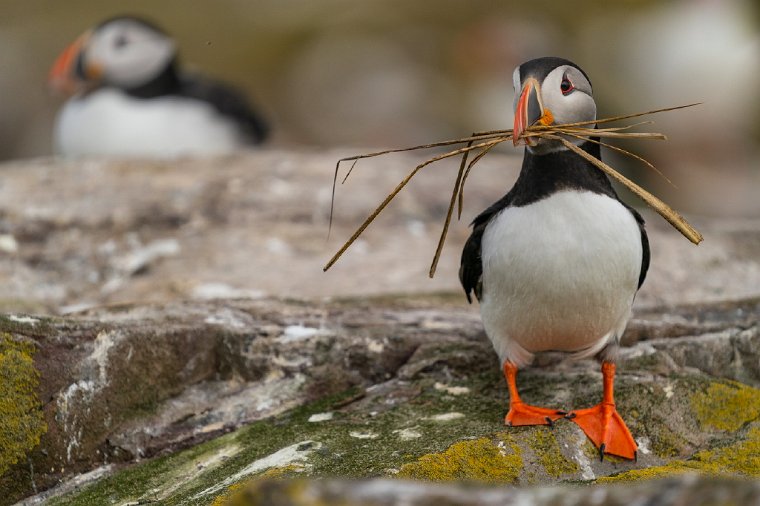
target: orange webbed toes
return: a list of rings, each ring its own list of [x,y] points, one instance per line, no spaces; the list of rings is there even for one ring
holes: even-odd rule
[[[566,412],[554,409],[544,408],[528,405],[521,402],[519,403],[511,403],[509,411],[505,418],[505,424],[512,426],[543,425],[553,425],[554,421],[564,417]]]
[[[622,418],[617,411],[614,404],[603,403],[593,407],[573,412],[566,416],[579,426],[600,451],[600,456],[602,460],[605,454],[610,454],[632,460],[636,459],[637,446],[634,439]]]

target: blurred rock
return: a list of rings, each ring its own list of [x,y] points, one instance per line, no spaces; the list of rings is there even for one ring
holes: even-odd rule
[[[427,272],[443,222],[457,168],[456,160],[424,169],[326,274],[321,271],[325,263],[385,196],[425,155],[399,154],[359,161],[349,180],[336,188],[333,226],[328,240],[331,187],[336,159],[354,153],[345,151],[295,152],[268,150],[228,158],[166,162],[117,162],[102,160],[63,161],[44,159],[0,165],[0,230],[9,252],[0,255],[0,309],[60,313],[98,305],[140,301],[166,301],[178,298],[239,297],[269,295],[289,297],[330,296],[442,291],[461,293],[457,275],[460,253],[474,216],[503,195],[515,179],[520,162],[519,157],[492,153],[477,166],[467,184],[463,220],[453,223],[435,279],[429,280]],[[689,217],[706,238],[698,248],[692,245],[654,213],[645,210],[653,258],[647,281],[637,298],[637,307],[711,301],[760,295],[760,220]]]
[[[338,504],[345,506],[438,506],[442,504],[462,506],[520,506],[528,504],[535,506],[583,506],[591,504],[598,506],[627,506],[635,504],[645,504],[649,506],[663,506],[677,504],[704,506],[719,504],[751,505],[760,502],[760,486],[758,482],[685,476],[684,477],[625,486],[582,487],[575,488],[562,487],[519,489],[509,488],[484,488],[414,483],[392,480],[374,480],[359,482],[337,481],[296,481],[292,482],[266,481],[254,483],[235,495],[227,504],[231,506],[314,506],[326,504]]]

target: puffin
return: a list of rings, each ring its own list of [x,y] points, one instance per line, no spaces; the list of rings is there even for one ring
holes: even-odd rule
[[[601,460],[607,454],[635,460],[638,446],[617,410],[614,399],[614,382],[620,339],[630,317],[635,296],[645,279],[650,261],[649,244],[642,216],[619,198],[606,175],[558,141],[519,137],[533,124],[562,124],[596,120],[596,107],[589,77],[578,65],[559,57],[544,57],[524,62],[514,70],[514,145],[525,143],[522,167],[514,186],[501,198],[476,217],[462,253],[459,277],[469,303],[473,293],[479,302],[482,324],[499,358],[509,391],[509,410],[504,421],[510,426],[551,424],[562,417],[576,422],[598,449]],[[518,369],[529,365],[537,352],[560,351],[575,359],[595,357],[601,362],[603,389],[601,403],[592,407],[569,411],[528,405],[520,399],[516,382]],[[600,160],[600,146],[592,141],[571,140],[582,149]]]
[[[181,71],[176,43],[166,32],[148,20],[133,16],[119,16],[104,21],[80,36],[61,53],[50,70],[49,85],[51,90],[72,96],[65,103],[56,118],[53,135],[55,153],[67,156],[99,155],[103,156],[165,158],[184,156],[224,155],[246,147],[259,144],[267,137],[268,127],[259,114],[254,111],[245,96],[228,85],[203,76]]]

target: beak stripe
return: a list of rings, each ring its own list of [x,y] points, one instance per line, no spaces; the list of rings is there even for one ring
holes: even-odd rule
[[[515,113],[513,133],[513,143],[516,147],[520,141],[520,137],[527,128],[543,117],[544,111],[538,82],[533,78],[528,78],[523,86],[520,97],[518,101]],[[526,140],[526,143],[530,144],[530,142]]]

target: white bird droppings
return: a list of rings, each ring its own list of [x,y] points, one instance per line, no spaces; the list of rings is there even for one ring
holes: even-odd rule
[[[14,322],[34,325],[40,321],[38,319],[26,316],[18,316],[12,314],[8,316],[9,320],[10,320]]]
[[[18,252],[18,244],[14,236],[9,234],[0,234],[0,251],[11,254]]]
[[[309,417],[308,422],[315,423],[321,422],[328,421],[332,420],[334,415],[333,412],[326,412],[324,413],[318,413],[314,414]]]
[[[428,420],[439,422],[446,422],[463,418],[466,416],[462,413],[456,412],[445,413],[436,415],[429,417],[423,419]]]
[[[649,438],[645,437],[639,437],[641,438],[635,440],[638,446],[638,451],[643,454],[647,455],[651,453],[651,450],[649,448],[650,441]]]
[[[585,480],[593,480],[597,478],[591,466],[591,463],[588,457],[583,450],[583,446],[586,436],[579,430],[578,430],[575,437],[576,444],[574,445],[576,449],[573,453],[573,458],[578,464],[581,470],[581,477]]]
[[[467,387],[453,386],[449,386],[439,382],[435,382],[434,388],[439,391],[444,391],[449,394],[457,396],[466,394],[470,393],[470,389]]]
[[[322,444],[318,442],[310,441],[303,441],[281,449],[276,452],[251,463],[239,471],[216,484],[196,494],[192,499],[195,499],[212,494],[252,474],[261,472],[268,469],[278,467],[283,467],[296,462],[304,462],[312,452],[321,448]]]
[[[285,328],[279,339],[282,342],[289,342],[305,340],[320,333],[320,330],[316,328],[308,327],[299,324],[297,325],[290,325]]]
[[[405,428],[407,429],[394,430],[393,433],[398,435],[401,440],[406,441],[422,437],[421,433],[413,428]]]
[[[379,435],[375,433],[371,432],[362,433],[357,431],[351,431],[349,434],[351,437],[359,439],[375,439],[379,437]]]

